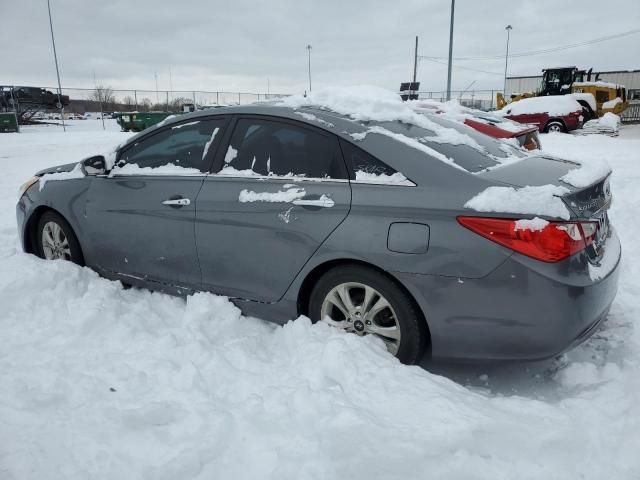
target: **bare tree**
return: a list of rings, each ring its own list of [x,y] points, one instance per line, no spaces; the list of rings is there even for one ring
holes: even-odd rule
[[[113,90],[110,86],[97,85],[94,90],[90,96],[90,99],[98,103],[102,104],[104,110],[112,110],[114,106],[115,102],[115,96]]]

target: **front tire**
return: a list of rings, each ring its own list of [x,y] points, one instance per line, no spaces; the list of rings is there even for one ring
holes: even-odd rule
[[[77,238],[71,227],[63,217],[52,211],[46,211],[40,218],[38,222],[36,235],[37,241],[37,253],[39,257],[49,260],[65,260],[70,261],[79,265],[84,265],[83,255]]]
[[[545,130],[546,133],[553,132],[562,133],[566,133],[566,129],[563,123],[559,121],[551,121],[546,125]]]
[[[351,265],[332,269],[324,274],[318,281],[312,290],[309,308],[312,321],[323,321],[331,325],[359,336],[374,335],[384,341],[389,352],[396,356],[404,364],[414,364],[423,357],[428,341],[428,332],[423,319],[413,301],[397,284],[381,273],[369,268]]]

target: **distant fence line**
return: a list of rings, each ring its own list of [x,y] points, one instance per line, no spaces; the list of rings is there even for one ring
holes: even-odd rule
[[[87,111],[100,111],[100,102],[104,111],[129,110],[137,110],[141,111],[156,110],[170,111],[179,108],[186,103],[191,103],[199,107],[209,105],[241,105],[263,100],[276,99],[287,95],[276,93],[239,92],[229,91],[173,90],[112,89],[107,87],[99,87],[95,88],[62,88],[61,94],[69,96],[70,102],[65,111],[71,113],[83,113]],[[40,87],[57,94],[58,90],[56,87]]]

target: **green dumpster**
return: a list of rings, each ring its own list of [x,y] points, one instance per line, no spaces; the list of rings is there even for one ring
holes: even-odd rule
[[[10,113],[0,113],[0,133],[16,132],[20,131],[19,130],[16,114],[12,112]]]
[[[130,131],[139,132],[162,121],[170,116],[176,115],[179,113],[165,112],[119,112],[115,114],[117,123],[123,131]]]

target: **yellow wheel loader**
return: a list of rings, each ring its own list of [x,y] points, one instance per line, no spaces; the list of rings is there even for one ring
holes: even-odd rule
[[[534,92],[512,94],[508,101],[500,91],[496,95],[496,104],[498,109],[502,109],[509,103],[536,96],[563,95],[571,95],[583,106],[585,121],[602,116],[608,112],[619,114],[623,112],[629,105],[626,94],[626,88],[621,85],[600,81],[597,77],[592,81],[592,69],[585,71],[574,66],[560,68],[544,69],[540,89]]]

